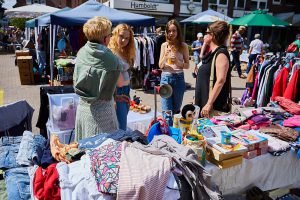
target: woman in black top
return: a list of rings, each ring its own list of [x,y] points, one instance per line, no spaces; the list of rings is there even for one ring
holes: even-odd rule
[[[209,114],[214,110],[226,112],[230,111],[229,101],[230,93],[231,93],[230,70],[228,70],[230,65],[230,59],[229,54],[225,45],[225,41],[227,40],[229,33],[229,26],[226,22],[222,21],[217,21],[212,24],[207,28],[206,35],[206,41],[209,46],[210,50],[208,54],[203,57],[202,61],[202,65],[198,71],[196,84],[195,97],[195,104],[199,106],[201,110],[202,117],[210,117]],[[211,67],[213,60],[214,54],[216,54],[215,59],[213,88],[211,92],[209,92],[210,82]]]

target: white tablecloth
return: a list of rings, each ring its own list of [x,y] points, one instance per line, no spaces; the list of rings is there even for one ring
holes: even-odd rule
[[[207,162],[205,168],[212,176],[212,181],[217,184],[224,195],[242,193],[251,187],[256,186],[265,191],[279,188],[292,187],[300,187],[300,159],[296,159],[296,152],[292,150],[281,156],[274,156],[268,153],[252,159],[243,159],[243,163],[240,165],[225,169],[221,169],[214,165]],[[128,118],[128,127],[132,130],[138,130],[144,133],[152,119],[154,118],[154,110],[146,114],[141,114],[129,111]],[[159,112],[157,116],[162,115]]]
[[[279,188],[292,187],[300,187],[300,159],[296,159],[296,152],[291,150],[285,154],[280,156],[273,156],[269,154],[262,155],[252,159],[243,159],[242,165],[240,165],[225,169],[220,169],[214,165],[209,164],[205,167],[208,172],[212,175],[212,180],[218,185],[220,190],[224,195],[229,194],[235,194],[244,192],[251,187],[256,186],[265,191]]]
[[[154,118],[154,112],[152,109],[149,113],[143,114],[141,114],[137,112],[134,112],[130,110],[127,117],[127,127],[131,130],[138,130],[143,133],[146,131],[150,123]],[[157,116],[161,116],[161,113],[159,112],[157,112]]]

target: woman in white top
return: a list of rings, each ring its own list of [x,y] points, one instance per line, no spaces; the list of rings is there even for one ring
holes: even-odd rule
[[[170,84],[173,89],[173,93],[171,97],[167,98],[162,98],[161,103],[162,107],[162,111],[172,110],[173,114],[179,113],[182,103],[185,90],[185,83],[183,69],[189,69],[189,56],[188,45],[182,41],[182,37],[180,27],[176,20],[170,20],[166,26],[166,42],[162,44],[161,49],[159,64],[160,69],[162,69],[162,73],[160,85],[166,84]]]
[[[133,32],[130,26],[126,24],[120,24],[116,26],[112,33],[112,37],[108,46],[112,51],[112,52],[120,58],[121,63],[123,67],[123,70],[120,75],[117,84],[117,95],[115,99],[116,101],[116,111],[119,125],[119,129],[127,130],[127,115],[129,110],[130,100],[130,95],[129,97],[130,89],[130,79],[128,69],[134,64],[135,58],[135,48]]]

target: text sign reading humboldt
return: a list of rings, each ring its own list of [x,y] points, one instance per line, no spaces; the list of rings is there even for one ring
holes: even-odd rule
[[[165,12],[169,13],[173,12],[174,8],[174,5],[172,4],[160,3],[152,2],[138,1],[120,0],[114,0],[113,2],[114,8],[126,9],[131,10],[139,10],[148,11]]]
[[[131,2],[131,7],[132,9],[147,10],[157,10],[157,6],[159,6],[159,4],[157,3],[141,2]]]

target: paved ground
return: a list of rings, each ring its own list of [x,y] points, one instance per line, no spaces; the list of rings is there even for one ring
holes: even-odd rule
[[[14,54],[5,54],[1,53],[0,56],[0,89],[4,90],[4,104],[11,103],[20,100],[25,99],[35,110],[33,117],[32,124],[34,133],[38,133],[39,129],[35,127],[37,121],[40,104],[39,91],[40,85],[21,85],[19,76],[18,67],[14,63],[15,58]],[[195,85],[195,80],[192,76],[192,71],[194,64],[191,60],[190,63],[191,69],[185,71],[185,79],[187,83],[191,84],[191,88],[185,92],[183,105],[192,102],[193,100]],[[241,97],[244,90],[245,84],[245,80],[238,78],[236,72],[232,72],[232,81],[233,97]],[[152,93],[146,93],[141,90],[131,90],[131,96],[136,95],[141,97],[142,103],[150,106],[154,109],[154,98]],[[161,111],[160,106],[160,96],[158,99],[158,111]]]

